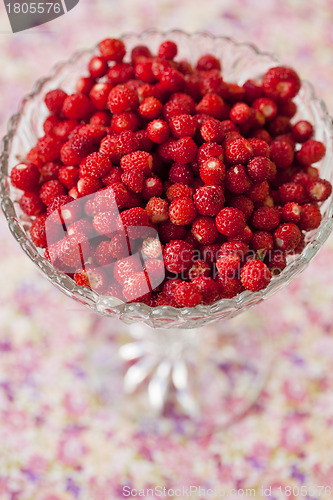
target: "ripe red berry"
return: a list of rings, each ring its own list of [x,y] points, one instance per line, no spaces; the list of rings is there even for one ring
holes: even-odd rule
[[[72,236],[63,238],[57,245],[58,252],[58,256],[63,263],[68,266],[76,268],[80,266],[84,266],[84,264],[88,257],[90,252],[90,248],[88,240],[85,236],[81,234],[77,234]]]
[[[87,176],[88,177],[84,177],[80,178],[77,184],[77,187],[80,197],[83,197],[91,194],[94,193],[99,190],[103,187],[103,185],[99,179],[94,178]]]
[[[324,179],[314,179],[308,182],[306,186],[306,191],[311,201],[321,202],[327,199],[331,195],[332,191],[332,186],[330,182]]]
[[[169,216],[172,223],[176,225],[187,225],[193,222],[196,217],[197,213],[196,207],[191,199],[187,197],[181,197],[173,200],[170,205],[169,210]]]
[[[167,201],[159,197],[151,197],[146,206],[146,211],[148,215],[149,219],[152,223],[156,223],[158,224],[169,219],[169,205]]]
[[[59,168],[58,178],[65,188],[69,190],[74,187],[77,183],[79,179],[79,170],[77,167],[71,166],[67,166]]]
[[[170,60],[174,59],[177,54],[177,45],[172,41],[168,40],[160,44],[158,51],[158,57],[165,59]]]
[[[163,188],[162,185],[162,181],[157,177],[150,177],[146,179],[145,179],[142,191],[142,196],[147,202],[150,198],[155,197],[160,197],[162,193]]]
[[[268,158],[260,156],[256,156],[250,160],[247,166],[247,171],[251,178],[256,182],[260,182],[266,180],[269,176],[271,169],[271,162]]]
[[[134,113],[130,112],[126,112],[122,113],[113,115],[111,122],[111,126],[114,131],[118,134],[129,130],[134,131],[136,131],[138,126],[138,119],[136,115]]]
[[[139,236],[142,237],[143,233],[140,228],[150,226],[148,215],[145,209],[139,207],[135,207],[124,211],[118,216],[117,221],[118,231],[125,231],[128,236],[134,239]]]
[[[252,103],[252,108],[256,109],[262,113],[265,118],[265,120],[269,121],[273,119],[277,114],[277,106],[275,102],[273,100],[266,97],[262,97],[257,99]]]
[[[87,156],[80,164],[79,171],[81,179],[83,177],[101,178],[106,176],[110,171],[112,167],[112,163],[108,157],[98,152],[94,152]]]
[[[168,125],[166,121],[160,119],[156,119],[148,123],[147,127],[147,131],[148,137],[151,141],[155,143],[160,144],[164,143],[168,138],[170,133],[170,130]]]
[[[310,204],[304,204],[301,208],[301,213],[300,220],[298,224],[299,228],[305,231],[310,231],[318,228],[321,222],[322,217],[321,213],[319,209],[316,205]]]
[[[138,169],[132,169],[126,171],[122,174],[121,179],[124,185],[130,190],[135,193],[140,193],[142,190],[144,185],[144,181],[145,179],[143,173]]]
[[[80,120],[86,118],[91,112],[91,104],[88,97],[83,94],[74,93],[66,97],[63,103],[62,109],[62,113],[68,118],[74,120]]]
[[[120,113],[128,111],[135,111],[139,105],[139,100],[136,92],[124,85],[119,84],[113,87],[108,97],[108,101],[107,103],[109,108],[112,113]]]
[[[267,266],[271,272],[273,276],[278,275],[279,275],[286,266],[287,265],[286,256],[285,252],[284,252],[280,250],[275,250],[271,252],[266,256],[265,262]]]
[[[293,182],[288,182],[279,187],[279,196],[283,205],[289,202],[295,202],[301,205],[306,202],[306,193],[305,189],[301,184],[297,184]]]
[[[87,265],[82,268],[78,268],[75,272],[74,277],[75,282],[80,286],[85,286],[90,288],[98,293],[102,294],[106,291],[107,287],[107,278],[105,272],[100,268],[93,266]]]
[[[45,224],[47,217],[46,213],[42,215],[38,216],[33,220],[33,221],[30,228],[30,235],[33,242],[37,247],[42,248],[46,248],[48,243],[47,241],[47,237],[46,233]]]
[[[244,213],[246,219],[249,219],[254,209],[254,204],[252,200],[248,197],[244,195],[238,195],[240,196],[235,196],[231,198],[229,202],[229,206],[236,208],[240,210]]]
[[[210,158],[202,163],[200,167],[200,176],[204,183],[210,185],[220,185],[223,183],[225,176],[225,166],[220,159],[216,158]]]
[[[212,278],[204,276],[199,276],[194,278],[192,282],[199,290],[202,296],[201,303],[207,305],[213,304],[219,297],[219,291],[218,286]]]
[[[300,230],[296,224],[290,223],[281,224],[275,231],[274,234],[275,247],[280,250],[285,251],[291,251],[295,249],[298,245],[301,239],[301,234]]]
[[[252,218],[252,222],[253,226],[257,229],[266,231],[270,231],[274,229],[279,225],[280,221],[280,217],[279,210],[275,207],[259,207],[253,214]]]
[[[196,111],[199,113],[204,113],[210,116],[219,120],[222,120],[226,118],[226,107],[223,100],[219,95],[212,93],[208,94],[205,94],[201,100],[196,107]]]
[[[176,273],[181,273],[187,271],[191,266],[193,261],[194,251],[193,246],[184,241],[180,240],[173,240],[166,244],[163,254],[163,257],[166,269],[171,272]]]
[[[190,199],[192,199],[193,195],[193,189],[187,185],[182,183],[177,183],[173,184],[167,189],[166,194],[167,199],[171,202],[177,198],[186,197]]]
[[[300,89],[301,83],[299,78],[297,74],[293,69],[286,67],[279,66],[281,67],[273,67],[267,71],[263,78],[263,89],[267,97],[268,97],[275,101],[284,101],[292,98],[296,96]]]
[[[59,197],[57,196],[65,195],[65,190],[63,185],[57,180],[52,180],[47,182],[42,185],[40,191],[40,195],[42,202],[46,205],[50,205],[54,198]]]
[[[103,77],[107,72],[108,68],[108,65],[106,59],[102,57],[98,56],[95,56],[89,61],[88,66],[88,70],[90,74],[91,77],[95,79]]]
[[[209,142],[215,142],[220,143],[223,139],[225,134],[223,130],[223,128],[220,121],[213,118],[209,119],[207,119],[203,125],[201,127],[200,132],[202,137],[204,141]]]
[[[252,237],[250,241],[250,245],[251,249],[255,251],[257,255],[261,259],[266,256],[268,252],[272,251],[274,247],[274,242],[273,237],[270,232],[266,231],[254,231]]]
[[[199,216],[194,221],[192,225],[191,232],[194,237],[200,244],[205,245],[209,245],[213,244],[217,241],[219,237],[219,233],[216,227],[215,221],[213,217]]]
[[[242,138],[241,139],[237,139],[233,141],[227,146],[226,151],[226,155],[227,161],[231,164],[245,164],[251,159],[253,155],[253,151],[252,147],[246,139]]]
[[[278,168],[283,169],[288,168],[292,164],[294,157],[294,151],[292,146],[288,143],[280,140],[276,140],[271,143],[270,148],[270,156],[271,160],[275,163]]]
[[[218,271],[221,276],[225,276],[226,275],[232,277],[238,277],[241,265],[241,258],[235,253],[225,254],[223,253],[219,255],[217,260],[216,265]]]
[[[193,263],[188,271],[188,279],[191,281],[200,276],[204,276],[206,277],[210,276],[211,272],[211,267],[207,262],[202,259],[198,259],[193,262]]]
[[[303,143],[310,139],[313,135],[314,131],[313,127],[311,123],[305,120],[299,120],[292,128],[292,136],[295,141],[299,143]]]
[[[174,183],[180,183],[184,184],[189,185],[193,183],[193,174],[190,166],[185,164],[179,163],[174,163],[171,168],[169,172],[169,180]]]
[[[227,189],[232,193],[237,194],[241,194],[249,190],[252,184],[252,182],[250,178],[247,174],[246,170],[244,166],[240,164],[232,166],[226,173],[225,181]]]
[[[167,220],[158,225],[158,230],[160,239],[162,243],[168,243],[173,240],[180,240],[185,238],[186,234],[186,228],[183,226],[177,226],[173,224],[170,220]]]
[[[159,100],[152,96],[150,97],[146,97],[141,103],[139,107],[139,112],[142,117],[147,120],[153,120],[157,118],[161,113],[163,109],[163,105],[162,104]]]
[[[241,233],[244,229],[246,225],[246,221],[243,212],[242,212],[236,208],[226,207],[221,210],[218,214],[216,218],[216,225],[219,232],[224,235],[227,236],[235,237]]]
[[[194,307],[200,303],[202,299],[202,295],[196,285],[192,283],[183,282],[175,287],[174,297],[176,302],[179,307]]]
[[[24,191],[33,191],[37,190],[39,186],[40,176],[40,172],[38,168],[32,164],[20,163],[14,167],[11,172],[11,182],[15,187]]]
[[[189,114],[182,114],[175,116],[170,120],[169,125],[171,132],[174,137],[178,139],[184,137],[193,137],[196,131],[196,123],[194,118]]]
[[[219,186],[211,186],[207,185],[197,189],[194,195],[194,202],[199,214],[203,215],[212,216],[216,216],[222,208],[224,203],[224,196],[222,188]]]
[[[218,275],[215,280],[220,294],[220,298],[225,299],[229,299],[234,297],[243,291],[244,289],[240,279],[236,277],[225,275]]]
[[[206,161],[212,158],[216,158],[222,161],[223,162],[224,155],[222,146],[215,143],[206,143],[201,146],[198,151],[198,160],[200,164],[202,164]]]
[[[287,202],[282,208],[282,217],[283,221],[288,222],[292,222],[296,224],[300,221],[302,208],[301,207],[298,203],[294,202]]]
[[[58,88],[50,91],[45,95],[44,101],[47,107],[50,112],[56,115],[60,114],[62,110],[63,104],[67,96],[67,93],[63,91],[64,90]]]
[[[247,262],[242,269],[241,274],[241,280],[243,287],[254,292],[266,288],[270,281],[271,281],[272,275],[266,264],[261,261],[262,260],[254,259]]]
[[[121,62],[126,52],[126,49],[124,44],[121,40],[117,39],[113,39],[107,38],[99,43],[99,49],[103,57],[108,61]]]
[[[236,124],[237,125],[243,125],[247,123],[250,119],[251,117],[251,108],[245,103],[240,102],[238,103],[237,103],[231,108],[230,113],[230,120]]]
[[[214,56],[211,54],[205,54],[200,57],[197,62],[196,68],[200,71],[208,71],[214,69],[221,70],[221,64],[219,60]]]

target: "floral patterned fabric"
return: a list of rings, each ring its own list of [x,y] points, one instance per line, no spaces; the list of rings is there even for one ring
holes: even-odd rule
[[[264,488],[272,488],[271,498],[297,498],[297,487],[315,485],[311,495],[308,489],[302,490],[311,498],[330,498],[332,492],[319,487],[331,486],[333,477],[333,373],[332,369],[333,347],[333,238],[329,240],[307,270],[288,288],[259,306],[231,321],[227,327],[242,330],[261,328],[274,336],[274,363],[264,391],[254,407],[245,417],[226,430],[198,438],[179,432],[155,434],[144,418],[138,421],[130,416],[133,406],[129,399],[123,413],[112,404],[121,391],[122,365],[117,356],[119,338],[126,333],[126,326],[111,319],[100,319],[57,291],[29,261],[10,234],[2,215],[0,230],[0,500],[109,500],[124,497],[123,484],[138,490],[159,487],[176,490],[194,485],[203,489],[192,493],[191,498],[214,498],[203,490],[254,488],[257,498],[265,498]],[[332,82],[333,7],[331,0],[319,0],[315,2],[259,0],[210,0],[204,3],[187,0],[122,0],[81,1],[71,12],[39,28],[12,35],[3,5],[0,5],[0,93],[1,97],[0,122],[2,136],[9,116],[16,111],[20,98],[31,89],[34,81],[49,72],[54,63],[67,58],[75,49],[95,44],[102,37],[155,27],[165,30],[178,27],[188,31],[204,30],[257,44],[259,48],[277,53],[282,61],[295,67],[303,77],[312,81],[318,93],[333,111]],[[147,498],[160,498],[156,489]],[[239,498],[235,491],[227,498]]]

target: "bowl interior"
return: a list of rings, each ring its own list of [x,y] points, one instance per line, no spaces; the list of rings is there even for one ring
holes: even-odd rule
[[[118,317],[128,323],[140,321],[154,327],[169,327],[188,328],[197,327],[218,319],[229,319],[275,293],[289,283],[302,272],[328,237],[332,229],[332,219],[333,209],[332,196],[324,202],[321,208],[323,219],[319,228],[306,235],[306,246],[300,255],[290,258],[287,266],[279,276],[274,277],[266,289],[255,293],[245,291],[233,299],[223,299],[210,306],[198,306],[194,308],[177,309],[167,306],[152,308],[144,304],[134,303],[125,304],[114,298],[102,296],[87,288],[77,286],[71,278],[55,269],[43,256],[43,252],[32,243],[28,231],[31,221],[21,210],[17,202],[19,193],[10,184],[8,177],[12,168],[21,161],[43,133],[43,123],[48,113],[43,100],[46,93],[54,88],[61,87],[68,92],[74,92],[76,79],[85,74],[88,61],[98,51],[94,48],[76,53],[69,61],[57,65],[49,77],[37,82],[32,93],[23,99],[19,113],[13,116],[10,122],[7,136],[3,139],[1,159],[1,185],[2,207],[12,233],[28,256],[54,285],[64,292],[100,314]],[[172,39],[178,44],[179,50],[178,59],[186,58],[193,63],[202,55],[211,52],[221,60],[224,80],[241,84],[250,78],[260,78],[268,69],[279,62],[273,55],[259,52],[253,45],[239,44],[229,38],[213,37],[204,33],[189,35],[180,31],[165,33],[151,31],[140,35],[130,34],[123,36],[129,54],[134,45],[145,44],[155,51],[163,40]],[[314,126],[316,131],[315,138],[323,142],[328,152],[319,166],[322,177],[333,182],[332,156],[333,138],[332,124],[324,103],[316,98],[311,84],[303,82],[302,88],[296,99],[298,110],[294,120],[303,119],[309,120]]]

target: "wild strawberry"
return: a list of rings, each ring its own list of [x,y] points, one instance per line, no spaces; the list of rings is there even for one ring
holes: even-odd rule
[[[129,237],[134,239],[139,236],[142,236],[142,230],[139,229],[143,227],[147,227],[150,225],[148,216],[147,211],[140,207],[136,207],[124,211],[118,216],[117,221],[118,231],[125,231]]]
[[[293,69],[286,67],[279,66],[271,68],[267,71],[263,78],[263,89],[267,97],[268,97],[275,101],[283,101],[294,98],[300,90],[301,84],[300,80],[297,74]]]
[[[220,185],[223,183],[225,176],[225,166],[222,161],[217,158],[210,158],[202,163],[200,167],[200,176],[204,183],[210,185]]]
[[[146,206],[146,211],[150,221],[153,223],[160,223],[169,219],[169,205],[167,201],[159,197],[152,197],[148,202]]]
[[[234,297],[240,293],[244,290],[244,288],[239,278],[235,276],[222,275],[218,275],[215,280],[220,294],[220,298],[225,299]]]
[[[198,59],[196,67],[199,71],[208,71],[214,69],[222,70],[221,69],[221,64],[219,60],[214,56],[211,54],[205,54]]]
[[[152,156],[148,152],[140,151],[134,151],[134,152],[127,154],[121,158],[120,164],[123,169],[126,170],[134,169],[142,171],[145,176],[149,176],[152,170],[153,160]]]
[[[188,279],[192,281],[196,278],[200,276],[204,276],[206,277],[210,276],[211,272],[211,268],[209,264],[203,260],[202,259],[198,259],[193,262],[193,263],[188,271]]]
[[[275,207],[270,207],[264,206],[266,207],[259,207],[253,214],[252,218],[252,222],[253,226],[257,229],[266,231],[270,231],[274,229],[279,225],[280,221],[280,215],[279,210]]]
[[[161,113],[163,109],[163,105],[162,104],[159,100],[152,96],[150,97],[146,97],[141,103],[139,107],[139,112],[142,117],[147,120],[153,120],[157,118]]]
[[[220,121],[212,118],[207,120],[206,120],[204,124],[201,126],[200,132],[203,139],[207,142],[216,142],[218,143],[222,141],[224,136],[225,135]]]
[[[267,145],[271,143],[272,142],[272,138],[270,134],[266,129],[260,128],[251,132],[249,140],[250,139],[257,139],[261,141],[266,142]],[[256,152],[255,155],[261,154]]]
[[[106,127],[110,126],[111,122],[111,117],[109,113],[105,111],[96,111],[91,117],[89,123],[92,125],[94,125]]]
[[[77,183],[79,179],[79,170],[77,167],[71,166],[66,166],[59,169],[58,178],[61,183],[65,188],[69,190],[74,187]]]
[[[212,117],[221,120],[226,119],[226,107],[223,100],[219,95],[212,93],[208,94],[205,94],[201,100],[196,107],[196,111],[199,113],[203,113],[207,114]]]
[[[32,223],[30,229],[30,235],[33,242],[37,247],[42,248],[46,248],[47,246],[47,240],[46,233],[45,224],[47,217],[46,213],[42,215],[38,216],[37,216]]]
[[[224,203],[224,196],[222,188],[219,186],[210,186],[206,185],[196,190],[194,195],[194,199],[195,205],[200,215],[216,216],[222,208]]]
[[[241,241],[237,240],[232,240],[222,244],[221,248],[219,250],[219,256],[223,256],[236,255],[239,257],[241,264],[245,261],[249,248],[249,246],[245,243]]]
[[[267,130],[271,137],[272,136],[277,136],[286,134],[290,133],[292,127],[291,126],[290,120],[289,118],[285,116],[277,115],[276,117],[267,123]]]
[[[249,190],[248,189],[247,196],[255,203],[263,203],[267,197],[269,193],[269,185],[267,181],[263,181],[261,182],[257,182],[253,184]]]
[[[287,265],[286,256],[285,252],[284,252],[280,250],[275,250],[271,252],[266,256],[265,262],[267,266],[271,272],[273,276],[278,275],[279,275],[286,266]]]
[[[229,206],[241,210],[244,214],[246,219],[249,219],[254,209],[254,204],[252,200],[248,197],[244,195],[238,195],[240,196],[235,196],[230,199],[229,202]]]
[[[214,303],[219,297],[219,291],[218,286],[215,281],[211,278],[206,276],[199,276],[194,278],[192,282],[199,290],[202,296],[202,304],[209,305]]]
[[[65,195],[65,190],[63,185],[57,180],[52,180],[43,184],[40,190],[40,195],[41,199],[45,205],[49,205],[53,200],[55,198],[62,195]]]
[[[124,285],[125,281],[129,277],[134,273],[142,272],[143,270],[142,264],[138,255],[136,254],[117,260],[114,266],[114,277],[119,284]]]
[[[170,120],[169,125],[171,132],[174,137],[178,139],[184,137],[193,137],[196,131],[196,123],[194,117],[189,114],[182,114],[175,116]]]
[[[175,288],[174,297],[176,302],[179,307],[194,307],[200,303],[202,299],[202,295],[196,285],[192,283],[182,282]]]
[[[96,231],[100,234],[105,235],[109,235],[117,229],[117,227],[115,219],[115,213],[112,211],[109,211],[105,212],[101,212],[95,215],[93,219],[93,226]]]
[[[169,67],[163,71],[161,76],[159,80],[162,87],[169,92],[179,92],[184,88],[185,84],[184,76],[178,71],[174,67]]]
[[[142,246],[142,252],[145,258],[155,259],[159,258],[162,254],[163,250],[163,247],[161,243],[158,238],[154,237],[148,237],[143,241]]]
[[[306,231],[310,231],[318,228],[321,222],[322,217],[321,213],[319,209],[316,205],[310,204],[304,204],[301,208],[301,216],[298,225],[300,229]]]
[[[147,131],[148,137],[151,141],[155,143],[160,144],[164,143],[168,138],[170,133],[170,130],[168,125],[165,121],[160,119],[156,119],[148,123],[147,127]]]
[[[98,293],[102,294],[106,291],[107,287],[107,278],[105,272],[101,269],[93,266],[87,265],[82,268],[78,268],[75,272],[74,277],[75,282],[80,286],[85,286],[90,288]]]
[[[112,113],[120,113],[128,111],[135,111],[139,105],[139,100],[137,94],[134,90],[129,89],[127,86],[119,84],[112,88],[108,98],[108,107]]]
[[[107,38],[100,42],[98,46],[101,54],[107,61],[121,62],[126,52],[126,49],[124,44],[121,40],[117,39],[113,39]]]
[[[237,239],[238,240],[247,244],[249,244],[252,238],[253,234],[253,233],[249,226],[247,225],[246,225],[243,231],[236,235]],[[234,240],[235,237],[231,236],[228,236],[228,240],[229,242]]]
[[[67,235],[70,236],[78,234],[81,234],[87,237],[88,239],[92,237],[96,234],[93,227],[91,222],[87,219],[80,219],[76,221],[67,226]]]
[[[91,104],[88,97],[83,94],[73,93],[75,94],[68,95],[64,100],[62,108],[62,112],[66,118],[74,120],[80,120],[86,118],[91,112]]]
[[[306,186],[306,191],[311,201],[321,202],[327,199],[331,195],[332,191],[332,186],[328,180],[322,179],[312,179]]]
[[[88,70],[90,74],[91,77],[96,79],[102,77],[106,74],[108,69],[108,65],[106,59],[102,57],[98,56],[93,56],[95,57],[92,57],[88,64]]]
[[[177,226],[173,224],[170,220],[167,220],[159,224],[158,228],[159,236],[161,240],[162,243],[168,243],[173,240],[180,240],[185,238],[186,234],[186,228],[183,226]]]
[[[104,297],[105,296],[110,296],[118,299],[122,301],[124,301],[125,300],[122,293],[122,288],[120,284],[114,281],[113,281],[111,285],[110,283],[107,289],[106,292],[103,292]]]
[[[187,185],[182,183],[176,183],[174,184],[173,184],[168,188],[166,192],[166,196],[169,202],[171,202],[177,198],[186,197],[190,199],[192,199],[193,195],[193,189]]]
[[[259,138],[249,138],[248,141],[251,146],[253,150],[253,156],[255,157],[259,156],[260,157],[264,157],[269,158],[270,156],[270,149],[266,141],[258,139]]]
[[[100,180],[92,177],[87,176],[79,179],[78,184],[77,182],[77,187],[80,197],[83,197],[91,194],[101,189],[103,186]]]
[[[147,202],[150,198],[155,197],[160,197],[162,193],[162,181],[157,177],[150,177],[146,179],[145,178],[142,190],[142,195],[143,197]]]
[[[179,163],[174,163],[171,168],[169,172],[169,180],[174,183],[180,183],[188,185],[193,183],[193,174],[190,166],[185,164]]]
[[[231,108],[230,113],[230,120],[236,124],[237,125],[243,125],[247,123],[250,119],[251,117],[251,109],[247,104],[240,102],[238,103],[237,103]]]
[[[301,217],[301,207],[298,203],[294,202],[287,202],[282,208],[282,213],[281,211],[283,221],[288,222],[292,222],[296,224],[298,223]]]
[[[255,100],[260,98],[263,94],[263,89],[261,83],[255,80],[251,79],[248,79],[243,85],[243,87],[245,91],[245,98],[244,100],[250,104],[252,104]]]
[[[266,288],[270,281],[271,281],[272,275],[266,264],[261,261],[262,260],[254,259],[247,262],[242,269],[241,274],[241,280],[243,287],[254,292]]]
[[[94,203],[97,210],[101,212],[109,210],[116,212],[118,208],[120,210],[126,207],[129,196],[127,188],[121,183],[116,182],[111,184],[105,189],[101,190],[95,195],[94,199]]]
[[[123,183],[127,188],[136,193],[140,193],[142,191],[144,183],[144,177],[143,172],[137,169],[132,169],[126,171],[122,174],[121,179]]]
[[[267,255],[267,253],[273,250],[274,246],[274,241],[272,236],[270,232],[266,231],[254,231],[250,243],[251,248],[254,250],[260,259]]]
[[[107,78],[111,85],[115,86],[119,84],[123,84],[134,78],[134,70],[131,64],[127,63],[120,62],[115,64],[116,65],[111,66],[107,74]]]
[[[187,271],[191,267],[193,259],[194,253],[193,246],[184,241],[178,240],[172,240],[166,245],[163,253],[163,257],[166,269],[171,272],[176,273],[181,273]]]
[[[251,179],[247,174],[246,170],[244,166],[240,164],[232,166],[226,173],[226,177],[225,180],[227,189],[232,193],[236,194],[240,194],[245,192],[251,187],[252,183]]]
[[[38,189],[39,185],[40,176],[40,172],[38,168],[32,164],[20,163],[14,167],[11,172],[11,181],[12,185],[24,191],[34,191]]]
[[[173,200],[170,205],[169,210],[169,216],[172,223],[176,225],[187,225],[191,223],[195,218],[197,214],[196,208],[193,202],[190,198],[186,197],[181,197]]]
[[[70,267],[76,267],[83,266],[85,262],[89,256],[90,250],[89,243],[86,237],[78,234],[70,237],[66,237],[59,241],[58,245],[58,255],[61,261],[66,265]]]
[[[275,231],[274,234],[275,248],[284,251],[291,251],[295,249],[299,243],[301,238],[301,233],[297,225],[290,223],[281,224]]]
[[[178,48],[177,50],[177,45],[172,41],[167,40],[160,45],[158,49],[158,57],[165,59],[170,60],[174,59],[177,54]]]
[[[98,178],[105,177],[110,171],[112,167],[112,164],[110,160],[107,156],[100,154],[102,153],[95,152],[87,156],[80,164],[80,170],[79,168],[80,178],[85,177]]]
[[[271,160],[275,163],[278,168],[283,169],[288,168],[292,164],[294,157],[294,152],[292,147],[289,143],[280,140],[276,140],[271,143],[270,150],[270,156]]]
[[[137,302],[139,301],[143,302],[150,298],[151,292],[151,287],[146,275],[144,272],[137,272],[129,276],[125,281],[122,293],[126,300],[131,301]]]
[[[297,107],[295,102],[291,99],[287,99],[282,101],[278,103],[278,113],[283,116],[290,118],[291,118],[295,115],[297,111]]]
[[[229,163],[233,165],[238,163],[243,164],[247,163],[251,159],[253,155],[253,150],[251,145],[246,139],[242,138],[243,139],[237,139],[233,141],[227,146],[226,151],[226,157]]]
[[[94,84],[89,93],[89,97],[95,109],[102,111],[106,109],[110,92],[112,88],[111,84],[107,82],[100,82],[95,84]]]
[[[223,150],[222,146],[215,143],[206,143],[201,146],[198,151],[198,160],[200,164],[202,164],[206,161],[211,159],[212,158],[216,158],[222,161],[223,163],[223,156],[224,158]]]
[[[163,291],[158,294],[156,305],[159,306],[165,306],[178,307],[178,306],[173,296],[165,294]]]
[[[226,207],[221,210],[218,214],[216,218],[216,225],[219,232],[224,235],[234,237],[238,236],[244,229],[246,225],[246,221],[243,212],[242,212],[236,208]]]
[[[53,199],[47,208],[47,214],[49,215],[56,211],[58,211],[70,203],[74,201],[73,200],[70,196],[66,195],[61,195],[53,198]]]
[[[67,96],[67,93],[63,91],[64,90],[57,88],[59,89],[52,90],[48,92],[45,96],[44,101],[49,111],[54,114],[58,115],[60,114],[62,109],[63,103]]]
[[[88,95],[91,89],[95,83],[95,79],[90,77],[79,77],[76,83],[76,92]]]
[[[222,276],[238,277],[241,265],[241,260],[239,256],[235,253],[227,254],[221,253],[216,262],[216,266],[219,273]]]
[[[60,151],[63,143],[57,137],[46,135],[38,139],[36,147],[38,156],[43,163],[52,162],[58,159],[60,155]]]
[[[314,131],[313,127],[311,123],[305,120],[299,120],[292,128],[292,136],[295,141],[299,143],[303,143],[310,139],[313,135]]]
[[[264,181],[268,178],[271,170],[271,162],[268,158],[260,156],[256,156],[250,160],[247,166],[247,171],[251,178],[256,182]]]
[[[277,106],[275,102],[273,100],[266,97],[262,97],[257,99],[252,103],[252,108],[256,109],[262,113],[265,118],[265,120],[269,121],[273,119],[277,114]]]
[[[220,70],[212,69],[201,74],[200,77],[199,89],[202,96],[203,95],[212,94],[217,95],[224,99],[228,97],[229,91],[228,85],[223,81],[222,76]]]
[[[306,192],[304,188],[301,184],[297,184],[292,182],[288,182],[279,187],[279,194],[282,204],[285,204],[289,202],[295,202],[301,205],[305,203],[306,199]]]

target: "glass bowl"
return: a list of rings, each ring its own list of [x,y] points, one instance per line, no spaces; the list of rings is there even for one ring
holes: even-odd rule
[[[88,61],[98,50],[95,48],[75,53],[69,61],[57,65],[49,77],[37,81],[32,92],[23,99],[18,113],[11,117],[7,134],[2,141],[1,166],[1,186],[2,208],[8,222],[11,232],[29,258],[33,261],[49,280],[63,292],[102,315],[117,317],[126,323],[141,322],[156,328],[189,328],[198,327],[213,321],[231,318],[269,297],[286,286],[304,270],[326,240],[332,229],[333,195],[322,206],[323,219],[319,228],[307,234],[306,245],[301,254],[289,260],[288,265],[279,276],[274,277],[267,288],[257,293],[245,291],[232,299],[223,299],[209,306],[199,305],[193,308],[178,309],[168,306],[152,308],[142,303],[119,303],[119,300],[100,295],[90,289],[77,286],[71,278],[55,269],[43,256],[43,252],[37,249],[31,240],[28,230],[30,221],[21,211],[17,202],[17,191],[9,184],[10,169],[22,159],[43,132],[42,124],[48,112],[43,102],[44,95],[50,90],[60,86],[69,92],[73,91],[77,77],[84,74]],[[122,37],[129,51],[137,44],[145,44],[155,50],[164,39],[172,39],[179,45],[179,58],[186,58],[193,62],[201,55],[211,52],[221,59],[224,79],[241,84],[250,78],[260,78],[267,69],[277,64],[278,60],[272,55],[261,52],[252,45],[237,42],[225,37],[214,37],[205,33],[197,33],[190,35],[177,30],[165,33],[150,30],[140,35],[128,34]],[[316,139],[323,141],[327,150],[327,154],[320,164],[321,176],[333,182],[332,155],[332,141],[333,133],[332,124],[325,105],[315,94],[312,85],[304,81],[301,90],[296,99],[298,110],[297,118],[307,119],[315,125]]]
[[[48,280],[63,292],[102,316],[117,318],[130,325],[127,330],[132,341],[120,348],[120,356],[130,365],[124,379],[126,392],[132,392],[145,383],[147,389],[146,394],[153,410],[160,412],[170,398],[170,387],[184,414],[191,417],[187,422],[200,421],[200,429],[219,428],[233,421],[248,409],[260,393],[270,366],[269,348],[265,342],[267,335],[263,327],[244,332],[232,328],[228,322],[216,322],[222,319],[230,319],[271,296],[286,286],[303,271],[325,242],[332,230],[333,195],[321,205],[323,218],[319,228],[307,234],[305,247],[301,254],[290,258],[287,266],[279,276],[275,276],[267,288],[257,293],[245,291],[234,298],[220,300],[212,305],[178,309],[168,306],[152,308],[142,303],[122,303],[117,299],[100,295],[91,289],[79,286],[67,275],[57,270],[45,259],[41,250],[36,248],[29,235],[30,219],[21,211],[18,203],[19,193],[10,183],[10,171],[26,154],[43,133],[43,123],[48,113],[43,100],[46,92],[60,86],[69,93],[73,91],[78,77],[85,73],[88,61],[97,52],[97,47],[75,53],[69,61],[57,65],[49,77],[37,81],[32,92],[23,99],[18,113],[10,119],[7,135],[3,139],[1,157],[1,187],[2,208],[11,232],[29,258],[35,263]],[[252,45],[240,43],[225,37],[215,37],[205,33],[189,34],[176,30],[165,33],[150,31],[139,34],[127,34],[122,37],[129,51],[137,44],[146,44],[155,51],[163,40],[172,39],[179,45],[179,56],[193,62],[201,55],[211,52],[221,59],[224,79],[241,84],[247,80],[259,78],[271,67],[280,63],[274,56],[261,52]],[[331,119],[324,103],[317,98],[310,83],[302,81],[302,88],[296,99],[299,111],[294,119],[307,119],[314,125],[317,139],[325,143],[327,154],[319,165],[321,176],[333,182],[332,153],[333,129]],[[141,414],[135,401],[131,398],[130,409],[136,419],[146,415],[148,406],[143,401]],[[202,332],[197,328],[211,322],[216,324]],[[111,383],[108,379],[101,382],[101,392]],[[119,401],[111,400],[119,412]],[[98,366],[93,365],[93,372],[100,370]],[[193,432],[199,433],[196,425]],[[161,423],[160,417],[155,423]]]

